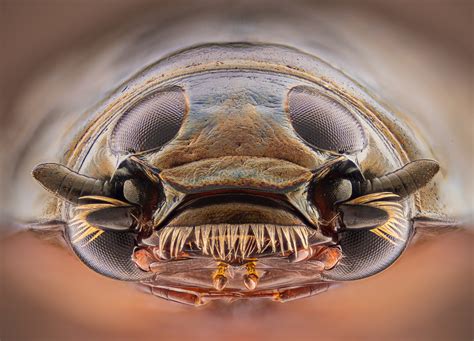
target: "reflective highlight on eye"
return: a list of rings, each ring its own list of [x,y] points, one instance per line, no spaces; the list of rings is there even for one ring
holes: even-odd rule
[[[320,149],[342,153],[352,153],[364,149],[367,143],[365,135],[361,125],[349,110],[333,99],[313,89],[306,87],[300,86],[292,89],[288,96],[288,111],[293,127],[300,137],[313,147]]]
[[[183,90],[177,87],[153,93],[142,100],[130,109],[124,113],[117,123],[112,133],[111,144],[111,149],[117,153],[130,153],[141,152],[159,148],[166,144],[175,137],[181,127],[186,109],[186,102]]]

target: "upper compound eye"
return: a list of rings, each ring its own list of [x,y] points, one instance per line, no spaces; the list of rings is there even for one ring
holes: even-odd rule
[[[300,86],[292,89],[288,96],[288,108],[289,114],[293,127],[300,137],[315,148],[342,153],[351,153],[362,150],[366,146],[367,142],[362,126],[350,111],[338,102],[314,89]]]
[[[174,138],[178,132],[182,124],[187,108],[186,100],[183,90],[177,86],[169,89],[158,91],[146,97],[125,112],[120,118],[116,124],[112,132],[111,143],[111,147],[114,152],[123,153],[132,153],[146,151],[161,147]]]

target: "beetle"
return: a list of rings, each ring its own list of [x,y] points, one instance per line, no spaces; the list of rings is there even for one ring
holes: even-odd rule
[[[297,65],[281,65],[267,56],[298,55],[299,51],[279,46],[228,43],[195,47],[166,59],[174,72],[168,76],[160,63],[127,84],[129,90],[113,97],[99,117],[87,127],[71,152],[67,164],[43,163],[34,168],[33,177],[59,199],[65,219],[65,236],[74,251],[84,263],[97,272],[113,278],[140,282],[160,297],[197,305],[216,298],[267,297],[282,301],[309,296],[327,289],[332,283],[367,277],[384,269],[394,262],[405,248],[412,235],[413,195],[430,182],[440,168],[436,160],[420,159],[405,163],[386,145],[387,139],[372,125],[378,118],[366,108],[351,105],[355,98],[338,96],[337,84],[310,77]],[[366,176],[368,169],[363,169],[364,160],[390,155],[377,171],[379,176]],[[110,171],[100,176],[96,172],[109,164]],[[315,60],[303,61],[314,66]],[[194,65],[177,66],[191,61]],[[176,68],[186,72],[176,75]]]
[[[100,274],[120,280],[136,282],[155,296],[190,305],[200,305],[216,299],[263,298],[284,302],[317,294],[338,283],[375,275],[395,262],[413,239],[417,225],[447,224],[437,201],[440,189],[436,181],[440,167],[426,144],[406,120],[377,101],[366,88],[320,57],[289,45],[241,41],[229,41],[186,46],[135,70],[135,75],[87,107],[87,114],[68,121],[67,138],[61,144],[61,156],[35,165],[32,176],[52,195],[44,208],[56,224],[68,245],[84,264]],[[38,230],[50,230],[51,221],[33,227]]]

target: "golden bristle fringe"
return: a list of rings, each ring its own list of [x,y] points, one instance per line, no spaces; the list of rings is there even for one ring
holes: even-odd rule
[[[87,220],[87,216],[93,212],[107,208],[125,206],[129,206],[129,204],[119,200],[112,198],[100,196],[85,196],[80,199],[85,199],[98,201],[98,202],[76,206],[74,214],[75,212],[74,218],[70,222],[71,226],[75,227],[77,230],[71,237],[72,243],[77,243],[86,239],[86,238],[91,237],[83,246],[87,245],[105,232],[97,226],[91,225]]]
[[[405,241],[404,235],[404,231],[408,226],[407,221],[404,215],[402,205],[397,201],[386,201],[386,199],[396,200],[400,199],[398,195],[388,192],[382,192],[378,193],[374,193],[359,197],[347,202],[349,204],[354,204],[365,205],[381,209],[387,212],[389,217],[386,223],[376,228],[369,230],[378,236],[395,245],[399,242]]]
[[[283,254],[288,251],[297,252],[300,245],[303,248],[308,248],[308,240],[314,234],[314,230],[302,225],[290,226],[283,226],[271,224],[205,224],[207,225],[182,227],[166,227],[157,232],[159,239],[159,249],[162,253],[166,246],[170,253],[171,257],[176,257],[183,249],[185,245],[191,243],[205,255],[209,255],[220,260],[229,260],[235,258],[240,258],[244,259],[248,258],[255,253],[262,253],[270,248],[273,252],[277,252],[277,248]]]

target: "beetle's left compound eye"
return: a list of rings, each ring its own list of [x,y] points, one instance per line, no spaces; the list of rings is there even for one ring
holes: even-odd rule
[[[346,108],[335,100],[313,89],[303,86],[299,86],[292,89],[288,96],[288,110],[291,122],[296,132],[302,139],[315,148],[330,151],[341,153],[351,153],[362,150],[367,145],[367,140],[361,125],[352,113]]]
[[[116,124],[112,132],[111,143],[111,149],[117,153],[133,153],[146,151],[159,148],[166,144],[176,136],[182,124],[187,107],[186,101],[183,90],[177,86],[169,89],[158,91],[148,96],[126,111],[120,118]]]

